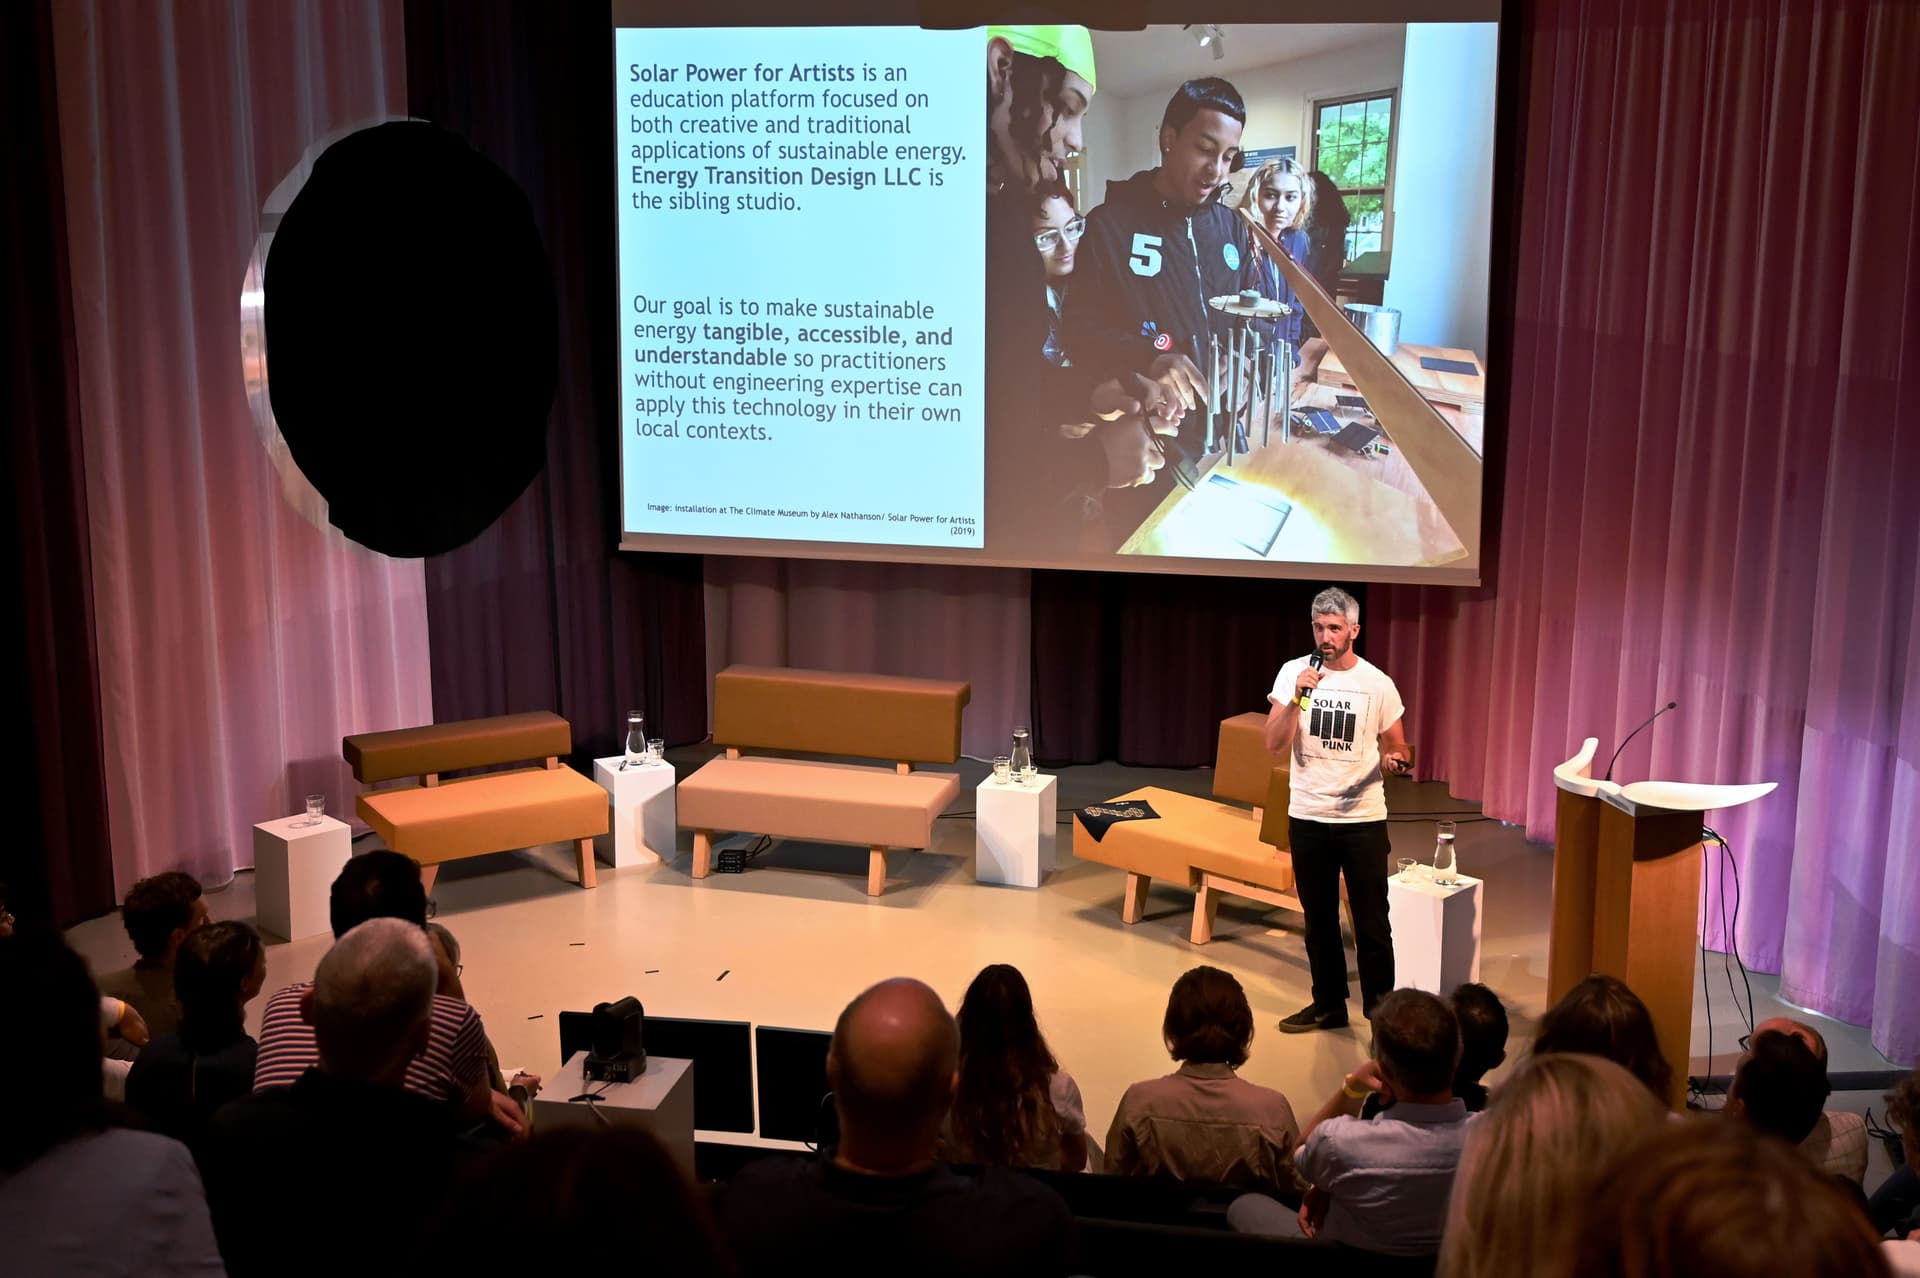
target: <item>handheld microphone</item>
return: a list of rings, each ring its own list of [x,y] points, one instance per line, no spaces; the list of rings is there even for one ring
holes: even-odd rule
[[[1300,711],[1305,712],[1310,708],[1311,698],[1311,689],[1299,693],[1296,698],[1296,705]],[[1317,670],[1324,666],[1324,659],[1320,652],[1316,650],[1311,656],[1309,662],[1310,668]]]
[[[1610,781],[1614,765],[1619,755],[1633,738],[1648,727],[1661,715],[1676,708],[1677,702],[1669,701],[1629,734],[1616,749],[1610,760],[1605,776],[1603,780]]]

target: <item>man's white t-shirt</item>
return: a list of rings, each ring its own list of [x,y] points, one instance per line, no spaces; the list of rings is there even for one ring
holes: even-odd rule
[[[1401,719],[1405,709],[1392,679],[1363,658],[1357,658],[1355,666],[1345,670],[1323,669],[1309,708],[1301,713],[1293,739],[1288,816],[1331,823],[1354,823],[1383,820],[1387,815],[1377,738]],[[1281,705],[1291,700],[1310,658],[1301,656],[1280,668],[1269,701]]]

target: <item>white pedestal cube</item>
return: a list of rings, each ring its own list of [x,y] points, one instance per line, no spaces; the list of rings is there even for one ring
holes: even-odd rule
[[[543,1087],[533,1103],[534,1128],[543,1131],[569,1126],[600,1127],[602,1121],[614,1125],[634,1125],[645,1129],[666,1149],[690,1179],[694,1177],[694,1065],[693,1061],[649,1055],[643,1076],[631,1083],[611,1084],[584,1080],[585,1052],[576,1052]],[[593,1091],[603,1098],[593,1102],[569,1100]],[[599,1111],[599,1119],[589,1112],[590,1107]]]
[[[1044,876],[1055,868],[1055,848],[1058,812],[1056,776],[1038,775],[1029,783],[998,783],[990,776],[976,788],[976,882],[1038,888]]]
[[[594,760],[595,780],[608,792],[612,809],[608,834],[595,837],[596,853],[617,868],[671,860],[676,850],[676,797],[674,768],[669,763],[639,764],[622,769],[624,755]]]
[[[1459,984],[1479,981],[1482,922],[1482,880],[1461,875],[1455,884],[1443,886],[1432,881],[1429,867],[1416,866],[1411,877],[1396,873],[1388,880],[1388,900],[1394,952],[1396,986],[1422,989],[1445,998]]]
[[[340,820],[324,816],[311,826],[304,815],[255,824],[253,838],[256,892],[256,920],[262,929],[290,940],[331,932],[329,904],[332,883],[352,857],[350,827]]]

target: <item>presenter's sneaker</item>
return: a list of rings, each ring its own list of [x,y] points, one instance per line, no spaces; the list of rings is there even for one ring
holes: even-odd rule
[[[1280,1021],[1277,1028],[1284,1033],[1303,1033],[1319,1030],[1348,1028],[1349,1023],[1348,1016],[1344,1008],[1330,1011],[1322,1009],[1317,1005],[1311,1004],[1296,1013]]]

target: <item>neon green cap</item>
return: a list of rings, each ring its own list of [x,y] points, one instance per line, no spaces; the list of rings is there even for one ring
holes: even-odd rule
[[[997,38],[1006,40],[1015,51],[1032,56],[1053,59],[1066,69],[1082,77],[1092,89],[1096,86],[1094,50],[1090,33],[1083,25],[1027,25],[1023,26],[990,26],[986,29],[989,40]]]

